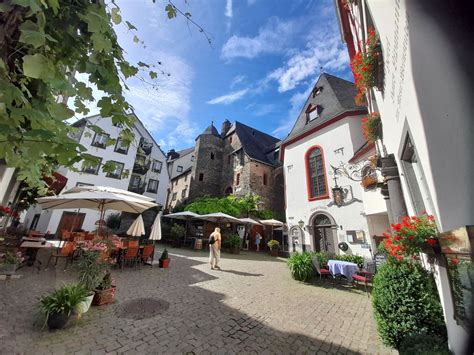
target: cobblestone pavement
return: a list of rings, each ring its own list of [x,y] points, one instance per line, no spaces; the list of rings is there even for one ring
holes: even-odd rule
[[[169,269],[145,267],[112,272],[117,281],[116,303],[108,306],[94,307],[79,320],[70,320],[65,329],[53,332],[41,328],[43,321],[38,313],[38,298],[63,283],[75,281],[76,277],[74,269],[64,272],[61,267],[37,273],[28,267],[19,270],[20,279],[0,281],[0,354],[31,354],[56,353],[60,354],[151,353],[229,354],[234,353],[282,354],[297,353],[342,353],[346,354],[391,353],[378,341],[369,298],[365,293],[354,288],[334,285],[330,282],[319,281],[312,285],[301,284],[291,279],[284,259],[276,259],[264,254],[249,253],[241,255],[223,254],[222,271],[209,270],[207,253],[169,248],[172,260]],[[135,314],[139,309],[127,306],[133,299],[152,298],[163,310],[141,309],[143,316]],[[135,313],[127,317],[129,308]]]

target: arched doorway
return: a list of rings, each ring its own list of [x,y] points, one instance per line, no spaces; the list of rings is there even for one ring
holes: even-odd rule
[[[233,191],[232,187],[227,187],[224,193],[225,193],[225,196],[231,195],[233,192]]]
[[[322,213],[316,213],[312,219],[313,239],[313,250],[317,252],[322,251],[332,253],[336,253],[337,249],[337,226],[334,221],[332,217],[326,214]]]

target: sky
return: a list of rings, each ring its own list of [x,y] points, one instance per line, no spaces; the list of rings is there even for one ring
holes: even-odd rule
[[[160,68],[167,74],[158,76],[156,90],[136,79],[127,82],[130,89],[126,94],[136,113],[165,152],[172,148],[178,150],[193,146],[197,136],[212,122],[219,131],[224,120],[238,121],[280,138],[284,138],[290,131],[321,71],[336,75],[352,81],[347,50],[341,40],[333,0],[174,0],[174,4],[184,12],[190,12],[192,19],[205,29],[211,40],[210,45],[202,33],[182,16],[169,20],[164,9],[168,1],[162,0],[118,0],[122,17],[138,28],[136,34],[144,44],[134,42],[132,33],[123,25],[116,28],[119,38],[119,42],[125,51],[127,60],[132,62],[161,63]]]

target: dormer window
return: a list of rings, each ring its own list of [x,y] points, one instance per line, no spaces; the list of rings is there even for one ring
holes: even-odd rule
[[[310,104],[307,109],[306,112],[306,123],[308,123],[318,118],[319,117],[319,113],[321,109],[321,107],[320,105],[316,105]]]
[[[315,87],[312,92],[312,96],[313,98],[321,93],[323,88],[321,87]]]

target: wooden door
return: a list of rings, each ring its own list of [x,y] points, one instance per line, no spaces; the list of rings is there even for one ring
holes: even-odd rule
[[[56,232],[57,235],[60,236],[62,230],[73,231],[74,231],[81,228],[86,214],[84,213],[68,212],[63,212],[58,228]]]

